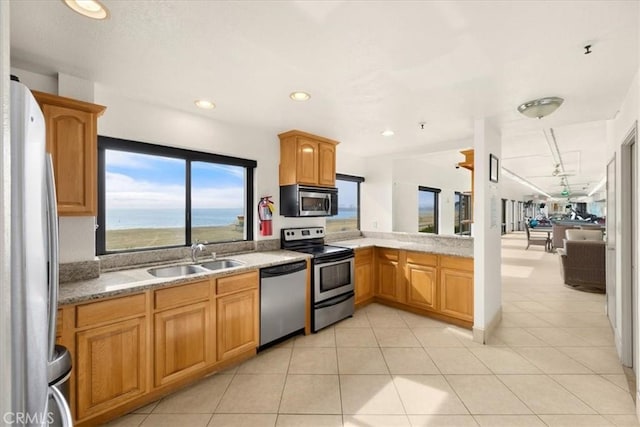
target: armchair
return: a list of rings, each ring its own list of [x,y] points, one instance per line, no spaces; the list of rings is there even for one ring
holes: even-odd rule
[[[560,256],[562,276],[566,285],[582,291],[604,293],[606,288],[605,259],[606,249],[606,245],[600,230],[588,230],[570,229],[566,231],[566,238],[564,241],[564,248],[556,250]]]

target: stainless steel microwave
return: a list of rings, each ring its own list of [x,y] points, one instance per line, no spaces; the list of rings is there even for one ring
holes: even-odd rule
[[[338,211],[338,188],[304,186],[299,184],[280,186],[280,214],[287,217],[316,217],[337,215]]]

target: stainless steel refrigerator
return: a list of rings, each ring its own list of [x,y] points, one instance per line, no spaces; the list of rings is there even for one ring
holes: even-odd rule
[[[5,317],[11,322],[11,341],[12,363],[10,367],[2,366],[2,376],[11,375],[11,407],[0,422],[8,425],[47,426],[72,426],[72,418],[66,398],[71,367],[71,361],[68,351],[63,347],[55,345],[58,287],[58,236],[56,203],[51,158],[45,151],[45,121],[39,106],[26,86],[12,79],[10,88],[11,164],[11,313],[5,313]]]

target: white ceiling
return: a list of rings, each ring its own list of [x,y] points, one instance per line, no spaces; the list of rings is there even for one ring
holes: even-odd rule
[[[577,174],[568,178],[572,192],[579,193],[596,184],[605,173],[605,120],[613,118],[638,68],[638,1],[379,1],[375,2],[331,1],[255,1],[233,2],[199,1],[102,1],[111,11],[111,19],[99,23],[75,14],[60,1],[11,1],[11,65],[52,75],[61,72],[92,80],[139,99],[243,125],[265,127],[275,134],[295,127],[341,141],[340,149],[364,156],[384,155],[422,155],[432,152],[471,146],[473,119],[487,117],[498,125],[503,133],[503,165],[554,195],[560,192],[559,178],[550,177],[555,166],[544,133],[553,128],[566,170]],[[544,96],[563,96],[565,104],[552,115],[541,120],[527,119],[515,110],[520,103]],[[218,106],[213,112],[196,110],[194,99],[211,98]],[[307,90],[313,97],[306,103],[295,103],[287,97],[294,90]],[[396,131],[391,138],[379,135],[386,127]],[[583,45],[592,44],[593,54],[583,55]],[[428,122],[423,131],[417,123]]]

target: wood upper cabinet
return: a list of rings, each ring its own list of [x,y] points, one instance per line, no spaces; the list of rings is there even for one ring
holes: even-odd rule
[[[217,357],[218,361],[229,359],[248,350],[256,348],[259,344],[259,278],[258,271],[217,279],[218,296],[216,302],[217,328]]]
[[[336,179],[336,169],[335,165],[336,161],[336,144],[321,142],[318,149],[319,154],[318,181],[318,185],[325,186],[334,187]]]
[[[381,298],[397,302],[403,302],[403,293],[400,285],[399,274],[399,254],[398,250],[376,248],[376,295]]]
[[[473,322],[474,286],[473,259],[443,256],[441,257],[440,280],[440,311],[445,314],[463,320]]]
[[[206,366],[215,361],[213,346],[215,345],[214,327],[212,323],[211,304],[209,297],[212,287],[208,279],[190,284],[155,291],[155,306],[164,310],[154,313],[154,347],[155,369],[154,382],[155,386],[160,386],[183,377]],[[163,309],[171,304],[175,308]]]
[[[46,129],[46,144],[47,150],[52,156],[55,176],[58,210],[58,215],[95,216],[97,211],[97,118],[102,115],[106,107],[50,94],[32,91],[44,114]]]
[[[280,141],[280,185],[300,184],[316,186],[335,187],[335,176],[336,146],[338,142],[296,130],[293,130],[279,135]]]
[[[77,323],[82,324],[94,319],[103,325],[76,332],[76,358],[73,362],[76,373],[76,401],[77,419],[82,419],[102,412],[141,396],[147,392],[146,382],[147,364],[147,322],[143,312],[138,311],[139,296],[145,296],[142,294],[129,297],[124,297],[77,307]],[[91,315],[93,310],[100,314],[106,302],[110,307],[114,301],[120,306],[129,309],[122,311],[128,319],[120,320],[109,319],[110,323],[106,324],[96,316]]]
[[[406,304],[426,309],[435,310],[438,308],[437,291],[437,278],[438,280],[437,268],[438,262],[437,255],[413,252],[406,252],[405,275],[407,286],[407,297]]]
[[[355,266],[354,268],[355,282],[354,286],[355,290],[355,303],[357,304],[365,302],[374,297],[374,287],[373,272],[374,262],[373,258],[374,248],[363,248],[355,250]]]

